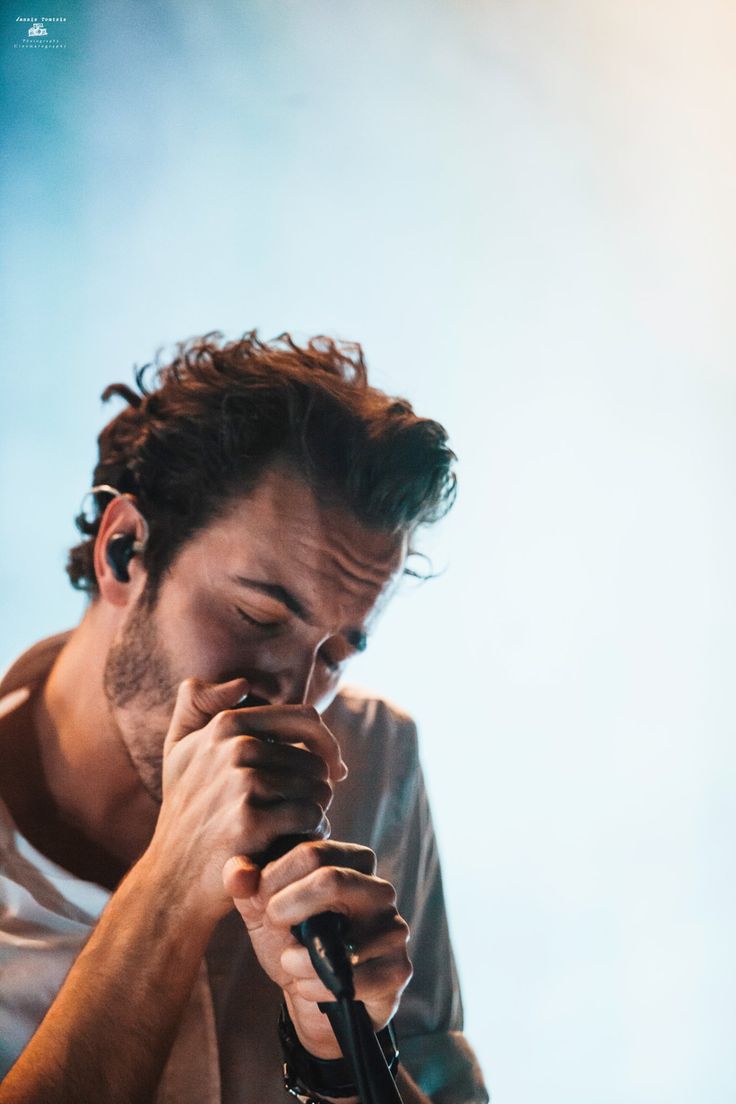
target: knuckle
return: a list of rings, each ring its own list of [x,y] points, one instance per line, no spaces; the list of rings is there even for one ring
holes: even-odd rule
[[[305,875],[319,869],[322,863],[325,845],[324,840],[309,840],[298,844],[293,850],[298,856],[302,869]]]
[[[213,736],[217,739],[223,739],[231,735],[233,730],[233,713],[229,710],[225,710],[216,714],[210,723]]]
[[[374,875],[377,868],[377,856],[374,850],[368,847],[363,846],[359,846],[359,852],[368,870],[369,874]]]
[[[334,843],[327,839],[316,841],[312,845],[314,850],[315,862],[315,869],[319,867],[327,867],[333,864],[335,860],[336,851]]]
[[[384,879],[373,876],[372,880],[376,902],[381,905],[383,910],[397,917],[396,906],[397,902],[396,891],[393,885]]]
[[[394,921],[395,929],[398,937],[405,947],[409,943],[411,936],[411,931],[409,925],[402,917],[397,914]]]
[[[200,679],[190,676],[182,680],[179,685],[177,694],[178,698],[189,701],[195,700],[196,696],[201,690],[203,685]]]
[[[336,840],[325,840],[313,845],[317,848],[318,864],[322,866],[333,866],[354,872],[363,872],[364,859],[366,855],[373,856],[373,851],[361,845],[340,842]]]
[[[340,892],[345,885],[347,872],[342,868],[331,866],[324,866],[319,868],[315,876],[315,879],[320,890],[335,894]]]
[[[404,986],[410,981],[414,973],[413,966],[408,956],[404,956],[400,962],[398,971],[402,982]]]
[[[250,749],[250,741],[248,737],[242,736],[233,736],[226,744],[228,757],[232,765],[247,767],[248,763],[248,753]]]

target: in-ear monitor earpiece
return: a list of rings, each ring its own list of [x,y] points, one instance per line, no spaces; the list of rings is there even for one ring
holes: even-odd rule
[[[128,569],[130,561],[134,555],[139,554],[143,549],[143,543],[135,540],[133,534],[114,533],[108,543],[106,553],[106,560],[111,569],[116,580],[123,583],[131,582]]]

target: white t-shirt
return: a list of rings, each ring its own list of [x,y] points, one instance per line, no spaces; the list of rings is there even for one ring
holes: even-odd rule
[[[399,910],[412,928],[410,951],[415,971],[394,1021],[402,1063],[436,1104],[482,1104],[488,1099],[473,1052],[462,1034],[462,1011],[459,988],[448,934],[436,845],[417,755],[416,732],[411,720],[387,702],[345,689],[324,716],[337,738],[351,774],[337,789],[330,811],[333,838],[370,845],[378,856],[378,873],[396,886]],[[276,1029],[281,993],[259,967],[240,916],[234,911],[219,923],[206,952],[156,1097],[159,1104],[285,1104],[281,1055]],[[0,1077],[5,1075],[32,1036],[110,897],[108,890],[70,875],[35,849],[18,831],[6,806],[0,800]],[[47,673],[68,635],[63,634],[38,644],[15,663],[0,685],[0,756],[4,726],[9,725]]]

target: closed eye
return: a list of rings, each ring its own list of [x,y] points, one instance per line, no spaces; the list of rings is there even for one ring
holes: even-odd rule
[[[279,621],[266,621],[260,620],[236,606],[236,610],[241,619],[247,623],[261,629],[265,630],[278,628],[283,623]]]

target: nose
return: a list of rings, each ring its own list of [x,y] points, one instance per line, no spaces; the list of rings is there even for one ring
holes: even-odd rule
[[[275,670],[252,669],[247,672],[251,688],[247,698],[247,705],[285,704],[290,705],[313,704],[316,691],[315,680],[318,664],[318,648],[306,652],[302,650],[297,654],[292,655]]]

